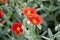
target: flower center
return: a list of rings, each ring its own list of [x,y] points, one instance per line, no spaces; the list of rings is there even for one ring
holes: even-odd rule
[[[27,11],[27,14],[30,15],[31,11]]]
[[[20,27],[17,27],[18,32],[20,29]]]
[[[37,20],[35,19],[31,20],[34,22],[32,23],[37,23]]]

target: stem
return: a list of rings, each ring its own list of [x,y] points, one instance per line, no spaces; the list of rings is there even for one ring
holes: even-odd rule
[[[50,4],[53,5],[53,4],[52,0],[50,0]]]
[[[8,33],[7,36],[12,40],[16,40],[14,39],[13,39]]]
[[[14,38],[15,37],[12,31],[12,37]]]

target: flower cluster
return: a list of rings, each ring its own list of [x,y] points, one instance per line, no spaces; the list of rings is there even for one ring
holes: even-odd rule
[[[22,11],[25,16],[27,16],[29,21],[35,25],[38,25],[43,23],[43,18],[37,14],[37,10],[34,8],[22,8]],[[22,23],[20,22],[16,22],[12,24],[12,29],[11,27],[12,32],[14,32],[18,35],[22,33],[23,31],[22,27]]]
[[[28,20],[35,25],[38,25],[43,23],[43,18],[39,15],[37,14],[37,10],[34,8],[22,8],[23,14],[28,17]]]
[[[37,25],[44,23],[43,22],[43,18],[39,15],[37,14],[37,10],[34,8],[22,8],[22,11],[24,15],[28,17],[28,19],[32,24]],[[11,27],[12,32],[14,32],[18,35],[20,35],[23,31],[22,27],[22,23],[20,22],[14,22]],[[4,14],[3,10],[0,10],[0,17],[3,17],[4,15]],[[4,24],[4,20],[1,22],[0,23],[3,24]]]

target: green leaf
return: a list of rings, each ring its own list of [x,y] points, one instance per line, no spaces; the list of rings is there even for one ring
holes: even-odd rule
[[[41,37],[47,40],[51,40],[49,38],[42,36]]]
[[[2,24],[0,24],[0,27],[5,26]]]
[[[55,27],[55,31],[60,31],[60,24],[59,24]]]
[[[54,38],[59,37],[60,39],[60,31],[58,31],[54,36]]]
[[[60,2],[60,0],[57,1]]]
[[[32,34],[31,36],[30,30],[26,30],[24,34],[25,37],[29,40],[34,40]]]
[[[38,0],[41,1],[50,1],[48,0]]]
[[[45,14],[41,14],[42,17],[44,18],[48,16],[48,15],[44,13]]]
[[[53,36],[52,32],[48,27],[48,34],[51,39]]]
[[[41,30],[42,25],[41,27],[41,25],[37,25],[37,27]]]

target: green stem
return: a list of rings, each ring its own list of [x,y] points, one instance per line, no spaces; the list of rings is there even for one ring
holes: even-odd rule
[[[53,4],[52,0],[50,0],[50,4],[53,5]]]
[[[15,38],[13,31],[12,33],[12,37]]]

